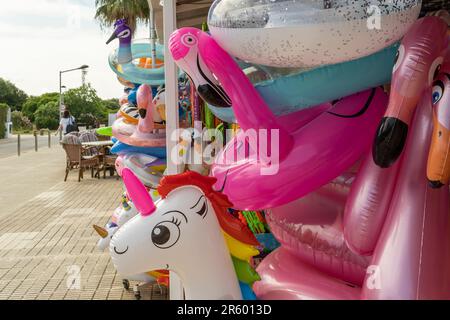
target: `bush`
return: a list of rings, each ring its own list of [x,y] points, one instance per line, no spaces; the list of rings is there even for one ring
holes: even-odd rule
[[[49,102],[44,105],[40,106],[36,111],[34,115],[35,117],[35,122],[37,129],[41,129],[46,128],[52,130],[58,129],[59,123],[59,119],[58,102],[52,101],[54,102]]]
[[[32,123],[29,118],[24,115],[21,111],[13,111],[11,114],[11,118],[13,125],[13,130],[17,130],[15,131],[22,130],[29,131],[33,129],[33,127]]]
[[[9,108],[9,106],[8,105],[4,103],[0,103],[0,139],[6,138],[5,137],[6,128],[5,124],[7,119],[7,115]]]

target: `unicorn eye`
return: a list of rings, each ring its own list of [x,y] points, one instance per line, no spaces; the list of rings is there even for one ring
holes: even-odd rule
[[[437,104],[441,99],[443,95],[444,91],[444,85],[442,81],[438,80],[433,83],[432,94],[432,102],[433,104]]]
[[[166,249],[172,247],[178,240],[180,236],[180,230],[178,221],[174,219],[171,221],[164,221],[157,224],[153,229],[151,235],[152,241],[155,246],[162,249]]]
[[[195,37],[191,34],[186,34],[181,38],[181,42],[185,45],[191,47],[197,44],[197,38]]]

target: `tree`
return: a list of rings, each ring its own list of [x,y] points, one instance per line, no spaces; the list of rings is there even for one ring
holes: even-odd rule
[[[59,125],[59,106],[58,102],[52,101],[42,105],[36,110],[35,114],[35,124],[38,129],[45,128],[52,130],[57,129]]]
[[[108,111],[108,113],[115,113],[119,110],[120,106],[119,101],[118,99],[108,99],[102,101],[102,105],[103,105],[106,111]]]
[[[40,96],[30,96],[24,104],[23,103],[22,110],[23,114],[33,122],[35,121],[34,116],[34,114],[39,107],[44,105],[48,103],[49,102],[59,102],[59,93],[55,92],[51,92],[53,93],[47,93],[43,94]]]
[[[128,26],[134,31],[138,22],[148,22],[150,14],[147,0],[95,0],[96,11],[95,18],[99,21],[101,28],[107,28],[113,26],[116,20],[121,19],[126,19]]]
[[[8,105],[13,110],[21,110],[23,103],[27,100],[27,96],[25,92],[15,86],[14,84],[7,80],[0,78],[0,103],[4,103]]]
[[[9,106],[8,105],[4,103],[0,103],[0,139],[1,139],[5,138],[6,126],[5,126],[7,118],[7,114],[9,109]]]
[[[66,92],[64,96],[64,103],[71,113],[76,118],[81,118],[81,116],[86,114],[90,114],[96,118],[100,122],[107,122],[108,112],[104,105],[102,100],[98,96],[95,89],[92,88],[90,84],[75,88],[76,89],[71,89]]]

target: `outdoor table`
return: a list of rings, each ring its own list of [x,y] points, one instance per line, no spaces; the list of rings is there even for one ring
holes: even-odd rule
[[[97,141],[81,142],[81,145],[84,147],[96,147],[98,148],[100,152],[99,156],[100,158],[100,162],[103,163],[103,157],[106,156],[106,148],[115,144],[110,140],[106,140],[108,141]],[[96,176],[97,178],[97,174],[99,177],[99,173],[97,173]],[[102,168],[104,165],[105,164],[102,164]]]
[[[80,143],[83,145],[81,146],[86,146],[101,147],[112,146],[114,143],[110,140],[108,141],[98,141],[84,142]]]

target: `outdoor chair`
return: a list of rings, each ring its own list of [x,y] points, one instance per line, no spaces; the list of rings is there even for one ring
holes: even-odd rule
[[[113,176],[116,171],[115,163],[118,156],[110,153],[111,146],[104,149],[106,151],[104,155],[102,160],[103,178],[106,178],[106,171],[109,170],[110,172],[110,176]]]
[[[74,135],[67,134],[63,139],[61,143],[63,148],[66,153],[66,169],[64,181],[66,181],[70,170],[78,168],[79,170],[78,181],[80,182],[83,177],[83,172],[87,169],[91,169],[91,177],[94,177],[94,170],[96,170],[96,174],[99,177],[100,160],[98,155],[92,155],[86,153],[93,147],[83,147],[80,142],[78,138]]]
[[[83,131],[79,133],[79,139],[80,143],[87,142],[91,142],[98,141],[97,134],[96,136],[95,132],[87,131]],[[86,155],[93,156],[97,156],[101,153],[100,152],[99,148],[95,147],[93,147],[86,150]]]

